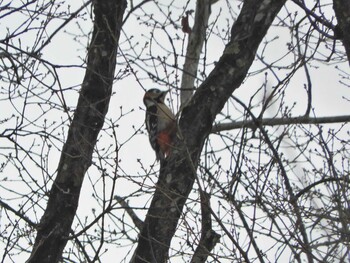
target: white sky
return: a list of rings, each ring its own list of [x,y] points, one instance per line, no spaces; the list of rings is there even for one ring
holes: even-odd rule
[[[314,67],[309,69],[313,80],[313,106],[317,116],[348,115],[349,102],[342,97],[350,98],[349,88],[339,83],[339,71],[335,70],[335,65],[324,65],[320,63],[313,63]],[[143,125],[144,119],[144,108],[142,101],[144,90],[132,76],[115,83],[113,90],[115,94],[112,98],[107,118],[115,120],[120,114],[120,107],[123,106],[123,113],[133,111],[118,121],[119,126],[116,131],[119,142],[126,141],[134,131],[133,125],[137,129]],[[82,31],[87,34],[91,29],[91,20],[87,19],[78,26],[74,20],[60,33],[55,36],[52,42],[44,49],[43,58],[55,64],[70,65],[80,65],[85,57],[87,39],[83,37],[81,45],[72,40],[70,33]],[[144,174],[137,159],[141,159],[143,165],[147,170],[154,162],[155,157],[148,143],[147,134],[137,134],[124,146],[120,149],[119,156],[122,160],[120,166],[126,173],[131,175]],[[304,89],[305,79],[304,71],[301,69],[297,74],[297,78],[293,79],[287,90],[286,95],[287,100],[291,106],[294,102],[298,103],[293,111],[295,116],[302,115],[306,108],[306,94]],[[91,184],[88,178],[94,181],[99,181],[100,175],[95,169],[91,169],[83,185],[80,204],[78,210],[80,217],[88,216],[88,221],[92,220],[92,208],[99,209],[91,195]],[[272,61],[287,49],[286,42],[290,37],[287,30],[272,29],[268,32],[267,40],[279,36],[278,40],[266,50],[265,56],[268,61]],[[57,71],[63,88],[79,85],[83,81],[84,71],[76,66],[71,68],[62,68]],[[236,91],[234,95],[247,102],[261,85],[265,76],[261,74],[248,80]],[[133,15],[122,28],[127,35],[140,40],[140,48],[144,45],[145,40],[143,35],[149,36],[148,29],[140,25]],[[207,59],[210,64],[218,59],[224,47],[224,43],[216,36],[208,42],[208,50]],[[212,7],[212,21],[221,10],[217,25],[227,25],[226,20],[229,16],[225,1],[220,1]],[[119,179],[115,194],[126,196],[139,188],[138,184],[133,184],[128,180]],[[129,248],[114,250],[116,246],[108,246],[110,250],[102,257],[102,262],[115,262],[116,256],[128,252]],[[0,107],[5,110],[0,111],[0,120],[11,115],[12,108],[7,101],[0,101]],[[55,171],[59,160],[59,152],[54,151],[49,160],[49,168],[51,174]],[[164,21],[165,16],[160,14],[153,4],[149,3],[143,7],[145,11],[159,17],[160,22]],[[68,105],[74,107],[76,103],[78,94],[72,91],[65,99]],[[141,82],[146,89],[155,87],[168,89],[146,80]],[[149,195],[139,200],[132,200],[135,204],[148,206],[149,200]],[[183,10],[182,2],[177,10],[173,10],[172,19],[179,18]],[[0,28],[12,27],[14,22],[8,18],[0,23]],[[268,73],[268,87],[276,85],[276,81],[271,73]],[[156,182],[156,176],[152,175],[145,183],[151,186]],[[177,102],[176,92],[173,90],[171,97],[174,101],[173,108],[177,109]],[[72,11],[79,7],[81,0],[70,3]],[[157,38],[166,46],[170,46],[166,36]],[[111,144],[111,138],[105,137],[100,139],[107,145]],[[178,34],[182,39],[184,35],[180,28],[170,34]],[[26,33],[26,38],[22,39],[22,43],[30,42],[31,35]],[[177,41],[177,52],[181,54],[181,41]],[[124,33],[119,41],[126,48]],[[235,118],[240,117],[240,113],[233,111],[231,115]],[[52,116],[52,120],[59,118],[60,112]],[[262,66],[258,63],[254,63],[253,70]],[[18,260],[23,261],[28,255],[19,256]],[[50,34],[49,30],[55,30],[56,24],[48,29],[48,35]],[[139,69],[137,74],[141,77],[145,74]],[[195,9],[192,0],[188,9]],[[348,65],[340,65],[348,72]],[[153,51],[162,54],[162,49],[157,49]],[[296,8],[291,3],[288,8]],[[184,61],[180,59],[179,67]],[[171,1],[161,1],[165,4]],[[175,21],[180,25],[180,20]],[[117,66],[117,71],[122,68]],[[123,58],[117,58],[121,62]],[[35,115],[35,109],[31,112]],[[189,22],[193,21],[193,16]],[[0,34],[0,39],[4,35]],[[207,74],[211,71],[207,69]],[[0,172],[0,177],[4,176]],[[136,237],[136,233],[132,234]]]

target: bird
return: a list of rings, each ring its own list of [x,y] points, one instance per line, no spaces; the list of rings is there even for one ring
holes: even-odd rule
[[[154,88],[147,91],[146,92],[143,98],[143,101],[146,107],[146,112],[145,121],[147,132],[148,130],[149,140],[151,145],[156,154],[156,160],[161,161],[165,160],[171,153],[173,145],[173,141],[175,137],[176,133],[176,120],[175,116],[171,110],[164,102],[166,95],[169,90],[163,91]]]

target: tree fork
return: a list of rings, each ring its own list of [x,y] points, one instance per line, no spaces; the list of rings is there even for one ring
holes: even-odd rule
[[[231,30],[231,41],[227,44],[222,56],[209,76],[200,86],[183,110],[179,122],[179,135],[172,154],[166,161],[162,163],[155,193],[146,218],[132,262],[166,262],[168,256],[171,240],[175,233],[177,225],[187,198],[192,189],[202,147],[211,130],[215,118],[231,95],[242,83],[254,59],[258,47],[275,17],[287,0],[245,0],[241,12]]]

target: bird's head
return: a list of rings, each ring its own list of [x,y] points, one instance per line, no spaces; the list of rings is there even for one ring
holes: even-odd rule
[[[146,106],[147,107],[151,106],[157,103],[164,103],[165,97],[169,90],[165,91],[162,91],[158,89],[151,89],[147,91],[146,92],[144,96],[143,101]]]

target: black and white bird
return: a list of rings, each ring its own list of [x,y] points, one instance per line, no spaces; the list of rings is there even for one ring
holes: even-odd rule
[[[171,153],[173,142],[176,132],[176,121],[175,116],[169,107],[165,105],[164,101],[168,91],[162,91],[158,89],[151,89],[146,92],[144,96],[143,101],[146,107],[146,116],[145,120],[146,126],[149,136],[150,143],[152,147],[156,153],[156,159],[161,161],[168,157]]]

